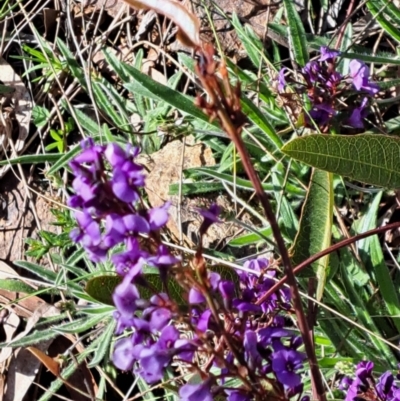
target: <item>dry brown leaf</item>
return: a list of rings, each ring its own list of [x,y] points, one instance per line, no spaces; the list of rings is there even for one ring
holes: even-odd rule
[[[37,348],[33,347],[27,347],[28,350],[46,367],[48,371],[50,371],[54,376],[59,377],[60,371],[60,367],[59,362],[45,354],[44,352]]]
[[[196,49],[201,47],[200,34],[200,22],[196,16],[184,7],[184,5],[174,0],[125,0],[131,7],[139,9],[149,9],[165,16],[174,22],[179,28],[177,36],[180,41],[185,45]]]

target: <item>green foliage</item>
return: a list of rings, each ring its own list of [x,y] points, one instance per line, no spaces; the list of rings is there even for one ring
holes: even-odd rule
[[[354,136],[345,136],[311,135],[295,139],[289,142],[282,148],[282,152],[296,159],[314,167],[351,178],[364,183],[390,188],[400,188],[400,161],[398,154],[400,147],[400,138],[383,135],[363,134]]]
[[[331,236],[333,213],[333,197],[332,174],[320,170],[314,169],[312,174],[308,191],[302,211],[300,225],[292,250],[292,260],[294,265],[297,265],[313,255],[329,247],[331,243]],[[311,264],[311,272],[304,272],[306,276],[317,278],[317,286],[316,297],[319,302],[322,298],[326,280],[329,273],[329,255],[328,255]]]

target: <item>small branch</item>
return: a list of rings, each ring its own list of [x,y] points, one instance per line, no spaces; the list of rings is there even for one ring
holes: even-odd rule
[[[374,235],[382,233],[390,230],[396,228],[400,227],[400,222],[396,222],[377,228],[368,231],[364,233],[359,234],[355,236],[341,241],[318,253],[310,257],[300,264],[294,268],[293,272],[296,274],[300,272],[308,266],[316,261],[321,258],[335,251],[360,240],[368,237]],[[270,296],[281,288],[284,284],[288,282],[288,278],[286,275],[280,280],[263,295],[256,303],[259,304],[266,301]]]
[[[313,392],[313,398],[322,401],[326,400],[325,391],[317,361],[306,317],[303,309],[302,302],[288,253],[276,219],[268,198],[262,187],[261,182],[252,164],[248,153],[240,134],[246,119],[240,109],[240,87],[231,88],[225,64],[220,66],[219,71],[222,77],[222,83],[216,78],[216,63],[213,58],[213,48],[206,45],[200,53],[200,61],[196,67],[197,74],[209,97],[208,103],[202,98],[198,98],[198,105],[211,117],[216,117],[236,147],[242,161],[244,168],[263,207],[266,216],[270,224],[280,255],[290,289],[298,324],[302,337],[309,363]]]

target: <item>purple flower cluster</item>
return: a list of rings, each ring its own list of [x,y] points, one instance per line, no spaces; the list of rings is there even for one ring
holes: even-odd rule
[[[79,227],[70,234],[73,240],[82,244],[91,259],[96,262],[105,259],[112,248],[117,247],[109,256],[122,280],[113,293],[115,308],[114,316],[117,321],[116,334],[123,336],[114,343],[113,362],[118,369],[132,372],[151,384],[161,381],[172,364],[183,366],[190,372],[198,374],[202,379],[200,384],[187,383],[179,388],[180,399],[184,401],[210,401],[218,397],[232,401],[249,401],[265,397],[268,382],[268,393],[283,400],[301,396],[303,389],[301,377],[305,355],[299,349],[302,345],[301,339],[290,326],[291,301],[289,291],[283,288],[263,301],[263,296],[273,286],[276,273],[268,259],[263,257],[245,262],[246,272],[241,270],[236,278],[207,269],[200,246],[191,263],[184,266],[160,241],[160,230],[168,221],[167,206],[146,210],[141,207],[140,191],[144,184],[143,169],[134,161],[139,150],[128,146],[125,150],[115,143],[104,146],[86,140],[82,145],[83,150],[70,164],[75,177],[72,185],[75,193],[69,200],[69,205],[77,210],[75,216]],[[213,204],[210,209],[199,211],[204,219],[200,229],[201,237],[211,225],[219,222],[219,207]],[[164,291],[159,291],[147,280],[142,268],[146,265],[157,267]],[[186,306],[180,303],[171,291],[171,285],[181,284]],[[142,297],[139,289],[146,287],[153,296]],[[232,378],[242,383],[234,387],[228,385]],[[199,366],[198,359],[209,361],[203,366]],[[182,334],[191,332],[190,338],[185,338]]]
[[[306,94],[311,105],[305,119],[305,126],[312,128],[316,124],[322,132],[326,132],[332,124],[340,122],[350,127],[364,129],[364,119],[368,113],[368,98],[376,94],[379,90],[378,84],[369,81],[369,69],[366,64],[358,60],[352,60],[349,65],[349,76],[342,76],[336,69],[336,60],[341,52],[321,46],[320,57],[307,63],[298,73],[303,79],[303,83],[296,82],[291,75],[287,76],[288,68],[283,68],[278,74],[278,90],[282,93],[289,81],[297,93]]]
[[[374,366],[373,362],[367,361],[362,361],[356,366],[355,378],[344,377],[340,385],[340,389],[346,392],[346,396],[345,401],[360,401],[364,400],[369,401],[400,401],[400,387],[398,383],[400,376],[398,373],[395,377],[389,370],[384,373],[376,380],[373,375],[373,370]]]

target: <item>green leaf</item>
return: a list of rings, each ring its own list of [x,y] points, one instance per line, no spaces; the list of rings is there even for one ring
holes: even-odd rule
[[[91,279],[87,282],[85,290],[92,298],[99,302],[109,305],[114,305],[112,298],[115,287],[121,283],[122,279],[120,276],[112,275],[107,274],[107,275],[98,276]],[[153,293],[165,292],[164,286],[158,273],[145,273],[143,276],[144,280],[148,283],[149,286],[137,285],[141,298],[148,300],[155,294]],[[178,305],[183,306],[187,305],[187,301],[184,297],[184,290],[178,282],[174,278],[170,277],[168,280],[168,293],[171,299],[175,301]],[[238,285],[238,277],[235,271],[228,267],[221,265],[211,266],[212,270],[220,274],[222,278],[231,280]]]
[[[90,317],[86,316],[64,324],[59,326],[53,327],[52,329],[59,332],[66,333],[71,333],[71,334],[84,332],[92,328],[97,324],[105,318],[103,316],[95,315],[94,317]]]
[[[46,124],[50,117],[50,113],[49,110],[41,106],[35,105],[32,110],[32,118],[34,123],[36,127],[42,127]]]
[[[264,48],[262,43],[259,38],[255,35],[253,30],[249,26],[243,27],[236,13],[233,13],[231,20],[233,26],[242,44],[245,49],[246,53],[252,62],[254,66],[258,69],[262,61],[262,57],[264,53]]]
[[[182,195],[186,195],[201,194],[211,192],[216,192],[220,191],[224,189],[223,185],[220,183],[211,182],[203,181],[205,182],[186,183],[182,184],[181,191]],[[168,195],[179,195],[179,184],[170,184],[169,189]]]
[[[99,346],[96,350],[92,359],[88,365],[88,368],[92,368],[100,364],[106,355],[107,351],[109,353],[111,341],[113,337],[116,324],[115,319],[108,319],[103,323],[107,326],[101,335],[101,339]]]
[[[399,332],[400,328],[400,305],[398,291],[395,287],[388,267],[386,263],[378,236],[374,235],[357,242],[360,255],[366,266],[369,271],[372,271],[375,277],[379,291],[385,303],[386,309],[390,317],[393,317],[392,321]],[[359,227],[364,232],[376,228],[378,211],[382,195],[382,191],[375,196],[375,197]]]
[[[302,68],[308,61],[308,56],[307,43],[306,36],[303,24],[297,11],[294,4],[293,0],[284,0],[285,13],[288,26],[289,45],[294,62],[295,60]]]
[[[1,160],[0,162],[0,166],[4,165],[13,164],[11,165],[24,164],[36,164],[49,162],[50,163],[57,162],[63,154],[39,154],[37,155],[25,155],[13,158],[14,159],[9,159]]]
[[[385,135],[363,134],[351,136],[332,135],[321,135],[316,134],[294,139],[282,147],[282,152],[296,159],[314,167],[351,178],[364,183],[395,189],[400,187],[400,138]]]
[[[314,168],[311,178],[310,184],[305,202],[302,211],[299,230],[294,243],[292,260],[294,265],[298,265],[311,256],[329,247],[331,243],[331,231],[333,215],[333,181],[332,174]],[[316,297],[319,302],[322,298],[325,284],[328,273],[329,259],[328,255],[311,264],[312,270],[318,281]]]
[[[158,100],[164,101],[180,111],[188,114],[192,116],[208,123],[210,121],[209,117],[200,110],[194,103],[194,99],[155,81],[151,78],[134,67],[124,64],[124,67],[126,71],[135,82],[135,84],[129,83],[125,84],[124,86],[133,93],[142,90],[142,95]],[[211,125],[219,126],[215,123]]]
[[[15,279],[0,279],[0,288],[9,291],[16,292],[20,292],[28,294],[35,292],[35,290],[30,286],[26,284],[25,283]]]
[[[242,247],[258,243],[265,240],[263,240],[263,235],[264,237],[268,237],[272,234],[272,230],[269,226],[265,228],[259,230],[260,234],[254,233],[245,234],[245,235],[236,238],[232,240],[228,243],[229,246],[238,247]]]
[[[243,111],[250,120],[265,133],[270,142],[274,145],[276,149],[280,149],[283,143],[281,138],[276,133],[274,129],[266,117],[256,105],[250,100],[246,97],[242,97],[241,102]]]
[[[197,174],[210,176],[219,180],[222,182],[226,182],[229,184],[233,184],[237,187],[246,190],[253,191],[254,189],[250,181],[248,180],[237,177],[234,179],[231,174],[220,173],[210,168],[194,168],[189,170]],[[294,195],[303,196],[305,195],[305,191],[301,188],[290,183],[287,183],[285,189],[290,193]],[[279,189],[272,184],[261,184],[264,190],[269,193],[273,192]]]
[[[388,33],[390,37],[400,42],[400,30],[386,17],[385,12],[389,2],[387,0],[381,1],[375,0],[367,1],[367,6],[369,10],[373,16],[383,29]]]

